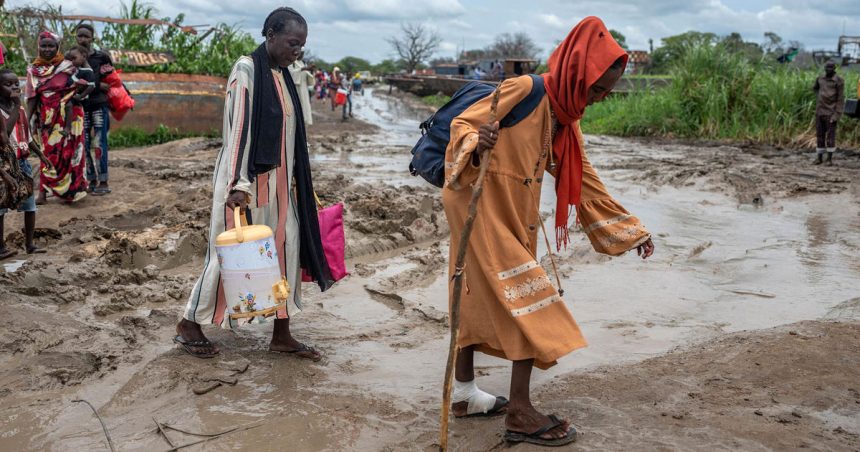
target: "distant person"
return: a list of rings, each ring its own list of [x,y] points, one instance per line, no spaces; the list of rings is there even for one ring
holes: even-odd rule
[[[491,63],[490,75],[492,79],[500,79],[501,77],[501,64],[500,64],[497,59],[496,61],[492,62]]]
[[[363,96],[363,92],[361,75],[360,73],[356,73],[353,78],[352,83],[353,93],[354,93],[360,96]]]
[[[102,77],[107,73],[113,70],[113,63],[108,53],[95,49],[94,43],[95,33],[93,26],[86,23],[81,23],[76,28],[76,36],[77,44],[88,51],[87,60],[96,77],[94,90],[83,103],[85,113],[84,122],[84,134],[86,150],[86,175],[89,185],[88,189],[95,195],[105,195],[110,193],[108,171],[108,138],[110,126],[110,113],[107,94],[111,87],[102,81]]]
[[[28,158],[31,152],[39,157],[42,163],[46,168],[51,169],[52,165],[42,152],[30,132],[29,126],[25,109],[21,104],[21,91],[18,77],[14,72],[8,69],[0,69],[0,123],[2,127],[0,139],[0,147],[5,143],[12,148],[16,154],[17,162],[26,177],[32,179],[33,173]],[[24,213],[24,228],[25,250],[27,254],[43,253],[46,251],[35,245],[34,240],[37,208],[34,195],[18,206],[17,210]],[[7,248],[5,241],[4,220],[8,209],[0,209],[0,261],[13,256],[17,253]]]
[[[817,93],[816,117],[817,155],[812,164],[818,165],[823,163],[827,166],[832,166],[832,155],[836,148],[837,124],[842,114],[844,106],[844,80],[836,74],[836,64],[832,61],[828,61],[825,65],[825,74],[816,79],[813,89]]]
[[[654,247],[651,236],[638,219],[611,197],[588,160],[579,123],[587,106],[605,99],[622,75],[628,58],[600,19],[588,16],[570,32],[548,59],[549,72],[543,76],[546,93],[538,106],[517,124],[500,131],[498,122],[488,124],[492,95],[473,104],[452,121],[445,161],[445,187],[442,191],[442,201],[451,233],[449,274],[453,277],[462,271],[467,287],[462,296],[452,411],[456,417],[505,413],[505,439],[510,442],[527,442],[547,446],[561,446],[575,441],[577,432],[565,418],[539,412],[530,401],[530,377],[534,366],[545,370],[572,351],[586,346],[585,339],[561,295],[538,260],[541,185],[547,171],[555,177],[555,237],[559,246],[569,243],[569,211],[575,207],[577,220],[596,252],[616,256],[635,250],[643,259],[652,255]],[[476,351],[512,361],[510,400],[481,391],[476,384],[473,357]],[[481,160],[491,158],[479,205],[463,268],[455,268],[457,250]],[[528,75],[502,81],[497,116],[503,118],[532,91],[533,79]]]
[[[328,95],[330,99],[331,106],[331,110],[334,111],[336,107],[336,97],[337,91],[340,86],[340,79],[341,75],[340,70],[336,65],[330,74],[327,87],[328,87]]]
[[[227,299],[222,287],[219,261],[215,247],[216,238],[221,232],[234,227],[232,211],[237,208],[250,213],[249,220],[269,226],[275,234],[274,240],[281,271],[292,289],[287,301],[300,307],[302,269],[325,291],[333,284],[322,246],[308,152],[307,137],[297,89],[286,69],[298,58],[306,41],[308,31],[305,19],[292,8],[280,7],[268,15],[261,31],[266,40],[249,56],[242,56],[235,63],[227,82],[228,89],[225,101],[223,129],[223,145],[219,152],[214,175],[208,250],[203,271],[190,293],[183,317],[176,326],[175,342],[191,355],[201,358],[212,358],[221,351],[206,338],[201,328],[203,324],[223,324],[233,326],[227,314]],[[276,313],[269,350],[315,361],[322,359],[319,352],[295,339],[290,333],[290,317],[286,305]]]
[[[65,59],[71,62],[76,67],[76,73],[71,76],[68,84],[75,87],[75,93],[66,105],[66,116],[71,117],[73,107],[77,106],[83,108],[83,103],[95,89],[95,82],[96,78],[93,71],[89,65],[87,59],[87,49],[81,46],[77,46],[68,50],[65,54]],[[72,122],[66,122],[64,133],[68,136],[71,132]]]
[[[0,65],[4,65],[7,57],[7,51],[5,47],[1,41],[0,44]]]
[[[342,74],[340,77],[340,89],[346,91],[346,97],[345,102],[342,107],[342,121],[346,121],[353,116],[352,109],[352,86],[348,74]]]
[[[312,87],[315,80],[310,68],[306,67],[305,63],[301,60],[302,54],[298,60],[291,64],[288,68],[293,81],[297,88],[299,98],[301,102],[304,119],[306,125],[313,125],[309,86]]]
[[[324,70],[318,69],[316,73],[316,77],[315,88],[318,100],[324,101],[325,95],[327,91],[326,82],[326,74]]]
[[[67,105],[77,88],[69,83],[78,69],[59,52],[59,37],[53,33],[45,31],[38,35],[39,50],[38,57],[28,68],[25,92],[28,114],[38,126],[45,154],[54,168],[40,173],[40,192],[36,202],[40,204],[45,202],[48,189],[55,196],[66,202],[73,202],[85,197],[87,188],[87,182],[84,176],[85,163],[83,107],[73,106],[70,117],[65,114]],[[66,127],[67,122],[71,122],[71,128]]]

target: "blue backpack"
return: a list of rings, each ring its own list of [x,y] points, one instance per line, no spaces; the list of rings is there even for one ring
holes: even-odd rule
[[[419,175],[432,184],[440,188],[444,185],[445,176],[444,172],[445,154],[450,138],[450,132],[451,122],[471,105],[488,96],[494,91],[495,86],[476,81],[468,83],[459,89],[452,97],[450,101],[443,106],[432,116],[420,124],[422,136],[411,151],[413,156],[409,166],[410,172],[414,177]],[[533,82],[533,87],[528,96],[515,106],[511,112],[499,121],[501,128],[514,126],[531,113],[543,99],[545,92],[542,76],[531,75]]]

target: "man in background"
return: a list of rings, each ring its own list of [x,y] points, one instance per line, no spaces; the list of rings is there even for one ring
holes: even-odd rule
[[[818,165],[822,163],[827,166],[832,166],[832,155],[836,148],[836,137],[837,123],[843,113],[844,97],[844,80],[836,74],[836,64],[832,61],[828,61],[825,65],[825,74],[816,79],[813,89],[817,95],[816,115],[817,155],[812,164]]]
[[[95,76],[95,87],[83,104],[85,113],[84,122],[84,132],[86,152],[86,177],[89,183],[89,191],[94,195],[105,195],[111,192],[108,183],[108,136],[110,125],[109,107],[107,94],[110,88],[108,84],[102,81],[102,75],[111,70],[113,63],[110,57],[106,52],[96,49],[94,45],[95,32],[93,26],[87,23],[80,23],[75,30],[77,44],[88,50],[87,60]]]
[[[312,69],[305,65],[303,60],[304,54],[303,52],[296,61],[288,67],[290,74],[297,88],[300,101],[302,108],[304,120],[306,125],[313,125],[312,114],[312,109],[310,99],[310,90],[314,85],[315,79]]]

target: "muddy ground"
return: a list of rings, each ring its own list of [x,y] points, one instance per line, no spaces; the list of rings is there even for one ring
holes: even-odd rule
[[[217,140],[191,139],[152,147],[118,150],[111,153],[112,194],[66,206],[51,201],[38,212],[38,240],[50,253],[8,261],[0,275],[0,307],[7,320],[0,336],[0,450],[105,450],[107,445],[97,419],[78,399],[90,400],[103,417],[119,450],[169,450],[154,420],[196,433],[243,429],[187,450],[433,450],[437,441],[440,387],[447,344],[446,288],[447,228],[437,190],[405,173],[410,143],[427,111],[383,91],[356,98],[355,119],[342,124],[339,113],[317,107],[310,138],[317,191],[325,203],[345,202],[350,276],[324,295],[311,285],[303,287],[306,310],[293,313],[293,333],[323,351],[326,359],[314,364],[265,351],[271,326],[253,326],[233,332],[212,327],[206,330],[224,351],[216,360],[196,360],[174,348],[170,340],[204,256]],[[834,168],[811,167],[802,151],[712,143],[684,143],[589,137],[588,153],[613,193],[654,232],[658,255],[645,264],[630,256],[612,259],[593,253],[581,233],[559,259],[568,302],[591,346],[563,359],[558,367],[533,375],[538,408],[568,416],[582,433],[575,450],[648,450],[781,449],[860,450],[860,184],[860,153],[838,153]],[[452,421],[452,445],[461,451],[503,448],[501,419]],[[505,395],[510,365],[480,356],[476,364],[482,388]],[[7,242],[20,247],[21,215],[13,214],[6,219]],[[176,445],[199,439],[170,429],[167,433]],[[548,215],[554,200],[548,183],[542,203]]]

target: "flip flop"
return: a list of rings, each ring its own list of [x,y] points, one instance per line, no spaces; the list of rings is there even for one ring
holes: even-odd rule
[[[218,355],[218,353],[195,352],[192,347],[212,347],[212,343],[208,340],[188,341],[183,338],[179,335],[177,335],[173,338],[173,342],[181,346],[182,349],[192,356],[203,359],[212,358]]]
[[[26,248],[26,253],[29,254],[43,254],[48,252],[45,249],[35,246],[31,247]]]
[[[320,361],[322,359],[322,355],[317,351],[313,348],[306,345],[306,344],[302,344],[298,349],[288,351],[272,350],[270,348],[270,351],[289,354],[301,359],[307,359],[316,362]],[[316,354],[316,358],[308,356],[303,356],[299,354],[304,352],[314,354]]]
[[[11,250],[6,248],[2,248],[1,250],[0,248],[0,260],[4,260],[12,257],[16,255],[17,255],[17,251]]]
[[[505,414],[507,410],[507,406],[509,402],[508,399],[502,396],[496,396],[496,403],[493,408],[488,411],[484,413],[478,413],[468,414],[460,416],[455,416],[455,418],[460,419],[478,417],[493,417]]]
[[[571,426],[566,436],[561,438],[547,439],[540,437],[544,434],[564,424],[556,415],[549,415],[550,423],[529,434],[506,430],[504,437],[505,440],[512,443],[529,443],[549,447],[558,447],[566,445],[576,441],[577,437],[577,432],[575,428]]]

